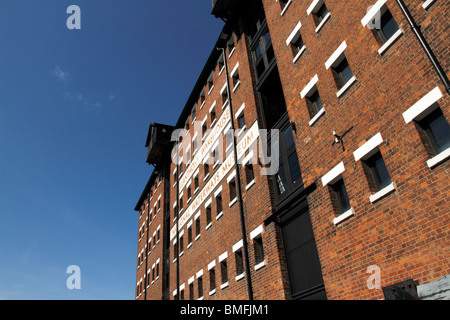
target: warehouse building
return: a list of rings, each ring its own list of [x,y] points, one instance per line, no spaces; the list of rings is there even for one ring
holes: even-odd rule
[[[139,215],[136,291],[137,300],[284,299],[429,299],[448,295],[450,266],[450,209],[449,158],[450,154],[449,67],[450,60],[448,50],[450,4],[444,1],[354,0],[288,0],[214,0],[211,13],[224,21],[224,27],[185,105],[174,119],[174,125],[150,124],[146,145],[148,163],[155,167],[135,208]]]

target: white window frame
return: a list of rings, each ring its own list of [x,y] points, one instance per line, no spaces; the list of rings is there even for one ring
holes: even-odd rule
[[[406,124],[408,124],[414,120],[419,121],[435,110],[438,106],[437,103],[443,96],[443,95],[439,87],[436,87],[428,93],[402,114],[403,117]],[[430,169],[441,163],[450,157],[450,148],[447,149],[431,158],[427,161],[427,165]]]
[[[299,39],[298,38],[301,36],[300,30],[301,26],[302,26],[301,21],[299,21],[289,36],[286,41],[286,45],[289,46]],[[296,55],[293,60],[293,63],[295,63],[300,57],[306,49],[306,45],[303,45],[303,46]]]

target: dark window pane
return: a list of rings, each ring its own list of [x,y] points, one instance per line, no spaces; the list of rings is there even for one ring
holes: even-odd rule
[[[343,213],[350,209],[350,206],[348,196],[345,185],[343,179],[340,179],[340,180],[331,186],[336,195],[341,213]]]
[[[286,190],[287,185],[286,182],[286,176],[283,163],[279,167],[279,168],[278,172],[276,176],[276,180],[278,192],[280,195],[284,193]]]
[[[431,114],[427,118],[429,130],[432,137],[436,146],[436,153],[439,153],[450,147],[450,127],[448,123],[441,110],[438,109]]]
[[[381,154],[382,153],[378,152],[368,160],[368,164],[372,171],[373,176],[375,184],[376,185],[378,190],[380,190],[385,187],[391,183],[391,179]]]
[[[292,179],[292,183],[293,181],[295,183],[301,176],[300,168],[296,152],[293,152],[288,158],[289,166]]]
[[[339,76],[341,80],[341,84],[342,86],[346,84],[350,79],[353,75],[349,65],[347,59],[344,58],[344,59],[335,69]]]
[[[385,42],[393,36],[395,32],[399,29],[397,24],[389,10],[388,10],[382,15],[381,20],[381,28],[382,34],[384,38],[383,41]]]
[[[294,145],[294,140],[291,127],[290,126],[286,129],[285,129],[283,133],[284,135],[286,147],[287,149]]]

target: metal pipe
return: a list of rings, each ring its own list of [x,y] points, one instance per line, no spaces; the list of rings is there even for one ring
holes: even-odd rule
[[[417,25],[414,19],[406,6],[402,0],[396,0],[400,8],[407,20],[414,33],[418,39],[421,45],[432,64],[437,73],[439,77],[443,83],[447,92],[450,93],[450,82],[446,74],[431,48],[430,48],[420,29],[420,26]]]
[[[150,193],[149,191],[147,198],[147,208],[146,235],[146,248],[145,252],[146,256],[145,257],[145,262],[144,279],[146,279],[146,281],[145,282],[148,282],[148,275],[147,271],[148,265],[148,252],[149,248],[148,248],[149,228],[149,212],[150,208],[149,204],[150,200]],[[147,300],[147,296],[146,283],[145,283],[144,284],[144,300]]]
[[[230,116],[231,118],[231,129],[233,133],[233,150],[235,161],[234,165],[236,172],[236,183],[239,209],[241,226],[242,237],[243,245],[243,251],[245,262],[245,269],[247,281],[248,297],[249,300],[253,300],[253,291],[251,277],[248,250],[247,236],[243,207],[242,194],[240,182],[240,173],[238,165],[237,150],[236,142],[234,120],[233,122],[232,102],[229,78],[228,66],[224,48],[217,48],[217,50],[221,50],[223,57],[224,61],[226,82]]]
[[[177,173],[176,178],[177,176],[176,187],[176,232],[177,236],[176,253],[176,257],[177,261],[176,266],[176,289],[177,291],[176,300],[180,300],[179,283],[180,282],[179,275],[179,252],[180,248],[179,237],[179,152],[177,144],[176,146],[177,160],[176,167],[177,165],[176,171]]]

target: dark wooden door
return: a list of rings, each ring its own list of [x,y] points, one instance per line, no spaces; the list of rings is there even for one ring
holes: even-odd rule
[[[320,263],[308,208],[304,206],[297,206],[284,215],[280,219],[280,224],[282,231],[285,249],[289,277],[292,294],[292,299],[326,299],[326,296]]]

